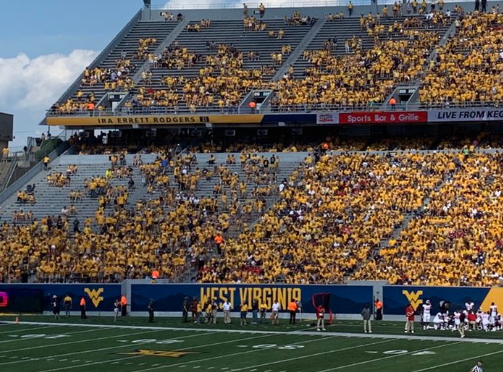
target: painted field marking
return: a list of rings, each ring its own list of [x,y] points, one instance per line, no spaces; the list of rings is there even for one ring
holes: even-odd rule
[[[346,368],[356,366],[372,363],[380,361],[399,357],[412,355],[413,353],[418,352],[426,351],[454,345],[462,343],[459,340],[458,342],[448,343],[445,344],[419,350],[414,351],[409,353],[405,353],[397,354],[366,361],[359,362],[327,369],[318,372],[327,372]]]
[[[212,357],[190,361],[183,363],[179,364],[184,364],[197,363],[212,360],[238,356],[237,357],[242,355],[247,354],[258,352],[270,349],[253,349],[253,350],[242,352],[235,353],[224,355]],[[326,340],[326,338],[319,338],[315,339],[312,339],[295,343],[292,343],[292,345],[301,344]],[[155,370],[159,368],[149,368],[147,369],[138,370],[135,372],[145,372]],[[377,343],[389,342],[392,340],[384,340]],[[372,342],[371,344],[361,345],[361,347],[366,346],[373,345]],[[171,367],[177,367],[177,363],[169,366]],[[232,371],[238,371],[242,369],[232,369]],[[249,368],[260,367],[256,365]],[[288,337],[290,334],[289,332],[288,334],[283,334]],[[329,338],[333,338],[333,336]],[[246,369],[248,368],[243,368]],[[45,372],[47,371],[42,371]]]
[[[390,342],[393,340],[383,340],[385,341],[380,341],[372,343],[353,346],[340,349],[306,355],[287,359],[255,365],[250,367],[245,367],[231,370],[234,371],[239,371],[248,370],[252,368],[259,367],[274,365],[280,363],[284,363],[286,362],[309,358],[317,356],[330,354],[344,351],[351,350],[363,347],[366,347],[378,344],[387,343],[385,342]],[[319,371],[322,372],[324,371]]]
[[[8,333],[19,332],[30,331],[44,329],[57,327],[58,326],[54,326],[50,325],[52,326],[47,326],[31,328],[25,328],[13,329],[9,331],[4,331],[0,332],[0,334],[4,334]]]
[[[10,335],[8,336],[13,336],[16,338],[12,340],[6,340],[0,341],[0,343],[7,343],[11,342],[27,340],[44,339],[50,339],[65,338],[60,336],[67,336],[80,333],[84,333],[96,331],[96,330],[85,329],[80,331],[67,332],[57,335],[59,334],[38,334],[16,335]],[[106,329],[101,329],[104,330],[108,330]]]
[[[494,355],[503,353],[503,349],[499,351],[493,352],[475,356],[473,357],[458,360],[451,362],[438,365],[421,369],[412,371],[413,372],[421,372],[430,370],[434,369],[437,370],[438,368],[451,365],[468,361],[472,360],[476,360],[480,358]]]
[[[272,336],[270,335],[261,335],[259,336],[250,338],[235,340],[230,340],[211,344],[207,344],[190,347],[179,349],[177,351],[197,349],[198,348],[202,348],[224,344],[259,338]],[[62,370],[70,368],[74,369],[87,366],[109,363],[113,361],[119,361],[125,359],[131,359],[129,358],[121,358],[123,359],[118,359],[96,362],[91,361],[88,363],[76,366],[65,367],[43,371],[41,372],[50,372]],[[126,345],[123,344],[118,346],[106,348],[89,350],[75,353],[69,353],[72,355],[82,353],[101,351],[131,346],[130,344]],[[202,336],[211,336],[214,334],[209,333],[202,335],[196,333],[190,335],[178,337],[179,338],[188,338]],[[142,357],[141,356],[134,356],[136,357]],[[64,354],[65,356],[68,354]],[[145,365],[144,364],[139,365]]]

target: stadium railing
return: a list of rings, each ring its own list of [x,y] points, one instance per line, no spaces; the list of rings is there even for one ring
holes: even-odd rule
[[[294,105],[270,106],[255,110],[235,106],[213,107],[197,107],[196,112],[190,112],[187,108],[175,110],[174,108],[162,107],[152,107],[148,108],[142,107],[129,109],[125,108],[118,110],[95,110],[91,111],[85,110],[68,113],[61,112],[58,110],[48,110],[46,116],[51,117],[73,116],[84,117],[132,116],[135,115],[152,116],[157,115],[193,115],[197,116],[207,114],[261,114],[293,112],[299,113],[333,111],[378,111],[387,110],[406,111],[444,109],[455,108],[471,108],[502,107],[503,104],[498,102],[478,102],[452,103],[444,103],[426,104],[422,103],[398,104],[394,106],[387,104],[379,103],[363,105],[332,105],[328,104],[306,105]]]
[[[350,0],[338,0],[324,1],[320,0],[306,1],[287,1],[279,3],[278,2],[270,3],[266,0],[262,2],[266,9],[271,8],[289,8],[312,7],[346,7]],[[194,3],[190,2],[184,3],[176,2],[176,4],[172,6],[168,5],[154,5],[150,8],[153,10],[172,10],[195,9],[234,9],[243,8],[242,2],[223,3]],[[373,4],[371,0],[353,0],[352,2],[354,6],[368,6]],[[397,1],[393,0],[381,0],[378,4],[379,6],[392,5]],[[261,2],[247,3],[248,9],[258,9]],[[463,0],[444,0],[445,3],[463,3],[468,2],[473,3],[473,1]]]

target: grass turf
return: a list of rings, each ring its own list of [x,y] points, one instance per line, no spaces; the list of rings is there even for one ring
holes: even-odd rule
[[[373,324],[373,335],[362,335],[361,322],[338,321],[324,333],[318,333],[305,322],[291,327],[284,321],[280,326],[262,325],[239,326],[236,321],[230,325],[182,324],[179,319],[167,318],[158,319],[151,329],[145,319],[128,317],[114,323],[108,318],[91,318],[85,321],[73,317],[56,321],[49,317],[23,317],[20,324],[5,324],[0,326],[0,370],[10,372],[99,371],[106,368],[106,372],[184,371],[189,370],[215,372],[245,371],[250,372],[327,372],[332,371],[367,372],[417,372],[443,370],[450,372],[468,372],[480,356],[484,359],[484,371],[500,371],[503,364],[503,341],[501,332],[470,332],[462,341],[451,336],[459,337],[457,332],[427,330],[417,330],[416,334],[404,338],[403,324],[398,322],[382,322]],[[38,324],[26,324],[29,320]]]

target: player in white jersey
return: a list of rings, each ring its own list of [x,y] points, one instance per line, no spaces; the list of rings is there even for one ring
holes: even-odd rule
[[[465,307],[468,312],[471,310],[475,311],[474,310],[474,304],[472,300],[468,299],[465,304]]]
[[[434,329],[437,330],[443,329],[444,325],[444,316],[442,313],[438,312],[434,318],[433,321],[434,325]]]
[[[496,306],[494,302],[492,302],[490,306],[490,313],[491,317],[495,318],[497,316],[498,312],[497,305]]]
[[[484,331],[488,331],[489,329],[490,323],[489,325],[489,320],[490,316],[488,311],[487,313],[482,313],[481,316],[481,320],[482,328]]]
[[[456,330],[458,330],[461,322],[460,321],[461,312],[457,310],[457,311],[454,312],[454,324],[453,331]]]
[[[428,329],[431,317],[431,310],[432,306],[430,300],[426,300],[426,303],[422,304],[421,317],[421,323],[423,327],[424,330]]]

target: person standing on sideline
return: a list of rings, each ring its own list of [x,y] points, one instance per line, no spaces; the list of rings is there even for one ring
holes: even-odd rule
[[[378,299],[376,299],[374,304],[376,313],[375,316],[375,320],[379,321],[382,320],[382,312],[383,306],[382,302]]]
[[[195,323],[198,317],[197,316],[198,301],[197,301],[196,297],[193,297],[193,299],[191,303],[191,313],[192,321]]]
[[[317,326],[317,331],[322,331],[320,330],[326,331],[324,324],[324,322],[325,308],[321,305],[320,305],[316,308]]]
[[[259,306],[259,302],[258,298],[255,298],[252,302],[252,315],[253,317],[252,324],[258,324],[258,318]]]
[[[87,319],[86,312],[86,300],[84,296],[83,295],[80,301],[80,307],[81,315],[81,319]]]
[[[458,326],[458,330],[460,334],[460,338],[464,338],[465,337],[466,321],[467,316],[465,312],[460,310],[459,309],[460,314],[459,319],[460,322]]]
[[[363,319],[363,324],[364,332],[367,333],[372,333],[371,326],[371,312],[370,308],[368,304],[366,304],[361,313],[361,315]]]
[[[297,302],[293,299],[289,302],[288,308],[290,315],[290,320],[289,324],[293,324],[294,326],[296,323]]]
[[[212,307],[212,313],[211,324],[217,324],[217,319],[219,304],[218,306],[217,298],[215,297],[213,298]]]
[[[413,306],[409,303],[405,310],[406,320],[405,334],[406,333],[414,333],[414,314],[415,312]]]
[[[122,295],[121,298],[121,316],[125,317],[127,314],[127,299],[125,295]]]
[[[260,324],[264,324],[266,320],[267,307],[265,303],[261,303],[260,306]]]
[[[469,371],[471,372],[483,372],[482,361],[483,360],[479,360],[475,366]]]
[[[226,299],[223,304],[222,307],[222,308],[224,315],[224,323],[226,324],[230,324],[231,322],[231,318],[230,313],[232,309],[232,306],[230,302]]]
[[[243,17],[246,18],[248,17],[248,7],[245,2],[244,4],[243,2]]]
[[[182,307],[183,317],[183,323],[187,323],[188,321],[188,314],[190,305],[189,302],[189,297],[185,297]]]
[[[240,306],[240,325],[247,325],[247,318],[246,320],[248,310],[248,306],[244,301]]]
[[[275,302],[274,302],[271,308],[271,320],[273,325],[275,324],[279,325],[279,311],[281,310],[281,306],[279,302],[277,301]]]
[[[72,304],[72,299],[69,294],[67,294],[64,299],[65,313],[66,317],[70,317],[70,313]]]
[[[120,303],[119,299],[116,299],[114,302],[114,322],[118,321],[117,320],[117,319],[119,312]]]
[[[153,304],[154,302],[152,298],[151,298],[149,303],[148,306],[148,310],[149,318],[148,323],[153,323],[154,321],[154,308]]]
[[[57,295],[54,295],[52,301],[52,305],[53,309],[54,319],[60,319],[60,304],[58,300]]]

